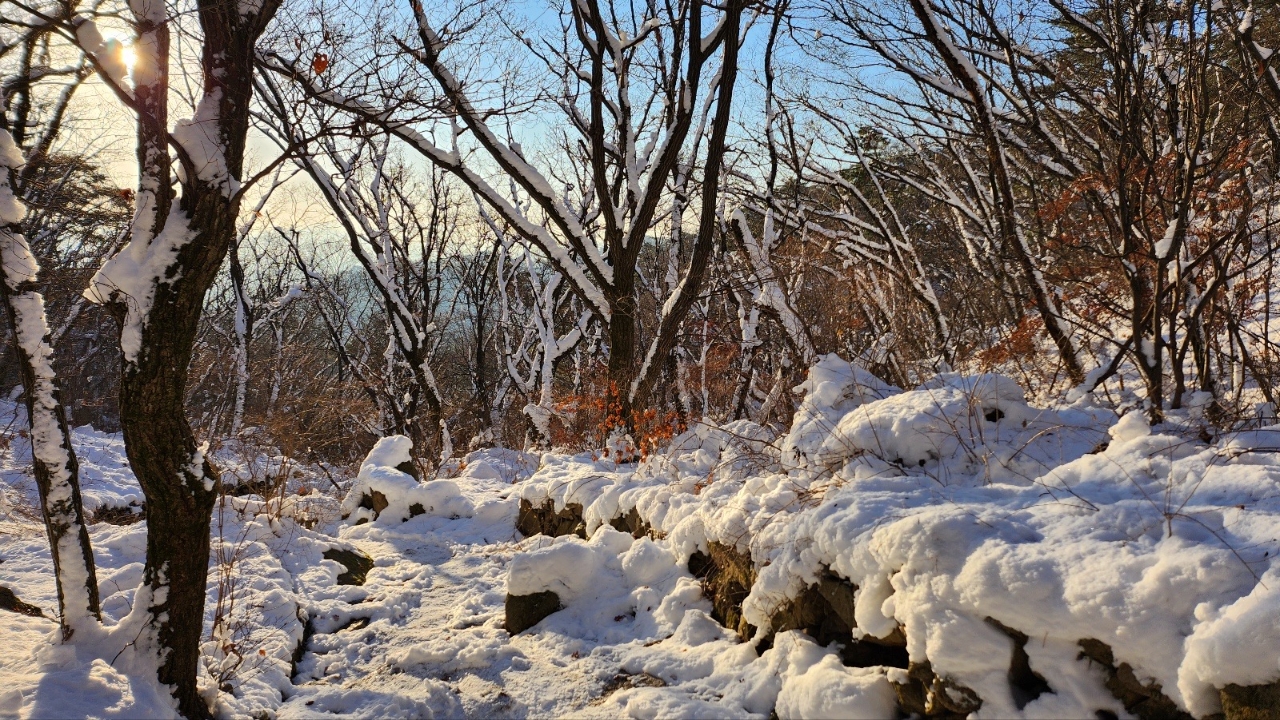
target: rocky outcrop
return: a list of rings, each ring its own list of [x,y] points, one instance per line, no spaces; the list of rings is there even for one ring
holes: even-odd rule
[[[964,718],[981,708],[983,702],[974,691],[935,673],[927,661],[919,663],[910,663],[907,669],[905,681],[891,681],[897,694],[900,711],[904,714],[948,720]]]
[[[548,498],[540,505],[535,506],[529,500],[521,499],[519,508],[516,527],[526,537],[542,534],[554,537],[566,535],[576,535],[583,539],[587,538],[586,526],[583,517],[583,506],[576,503],[567,504],[563,510],[556,512],[554,501]]]
[[[1079,657],[1100,666],[1106,676],[1105,686],[1127,711],[1143,720],[1192,720],[1192,716],[1181,709],[1163,693],[1161,685],[1153,681],[1141,683],[1128,663],[1116,663],[1112,648],[1099,640],[1088,638],[1080,640],[1078,644],[1082,648]]]
[[[358,507],[371,510],[375,520],[391,505],[388,499],[381,491],[371,490],[361,496]],[[426,510],[421,503],[414,503],[409,506],[409,518],[424,514]],[[354,524],[359,525],[369,521],[366,517],[359,520]]]
[[[742,605],[756,579],[757,573],[751,558],[739,552],[733,547],[712,541],[706,553],[696,552],[689,558],[688,567],[690,573],[701,580],[704,594],[712,604],[712,617],[726,627],[736,632],[743,641],[751,640],[756,629],[744,620],[742,613]]]
[[[809,586],[797,597],[782,607],[771,617],[771,632],[777,633],[789,630],[802,630],[822,646],[835,642],[841,643],[841,657],[844,664],[850,667],[865,667],[884,666],[905,669],[909,666],[905,635],[898,628],[885,638],[866,637],[853,640],[853,631],[857,626],[854,614],[856,587],[847,580],[826,571],[815,584]]]
[[[902,715],[945,719],[966,717],[982,708],[984,700],[972,689],[933,669],[929,660],[911,661],[902,627],[882,638],[866,637],[855,639],[857,586],[828,570],[821,573],[817,581],[771,613],[765,635],[756,646],[761,653],[770,648],[775,634],[795,630],[802,631],[823,647],[838,643],[843,664],[851,668],[886,667]],[[724,543],[709,542],[706,551],[693,552],[688,561],[688,572],[700,579],[704,595],[712,605],[711,616],[745,642],[756,638],[758,629],[746,620],[741,609],[759,575],[752,556]],[[1095,639],[1080,639],[1079,661],[1095,664],[1103,671],[1105,687],[1128,712],[1142,720],[1194,720],[1153,681],[1141,682],[1129,663],[1117,662],[1110,646]],[[1051,679],[1036,671],[1027,652],[1028,634],[989,617],[985,621],[1011,640],[1008,676],[1010,694],[1017,708],[1022,710],[1045,694],[1055,693]],[[1221,690],[1223,713],[1204,720],[1280,720],[1280,682],[1269,685],[1246,687],[1232,685]],[[522,500],[518,526],[523,534],[586,535],[581,506],[572,503],[557,513],[551,499],[538,506]],[[514,634],[532,626],[560,608],[558,596],[551,592],[507,597],[507,629]],[[608,523],[614,528],[637,538],[656,534],[635,508]],[[1098,709],[1098,718],[1115,717],[1109,710]]]
[[[507,595],[505,605],[506,615],[504,627],[512,636],[534,626],[545,618],[561,609],[560,598],[554,591],[545,591],[526,595]]]
[[[988,616],[986,622],[1006,635],[1013,643],[1010,667],[1008,673],[1008,678],[1012,696],[1016,706],[1020,710],[1043,694],[1055,692],[1044,677],[1031,668],[1029,656],[1025,649],[1029,638],[1026,634],[1005,625]]]
[[[1228,685],[1220,691],[1223,720],[1275,720],[1280,717],[1280,680],[1271,684],[1251,686]]]
[[[643,519],[636,508],[632,508],[629,512],[610,521],[610,525],[621,532],[629,533],[636,539],[647,536],[659,539],[664,534],[654,531],[648,522]]]

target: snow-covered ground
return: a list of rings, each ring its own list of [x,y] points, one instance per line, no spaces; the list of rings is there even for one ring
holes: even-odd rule
[[[641,465],[617,465],[599,456],[490,450],[471,454],[444,478],[420,483],[394,469],[408,456],[406,441],[387,438],[371,453],[344,499],[317,469],[291,465],[289,493],[276,499],[232,498],[218,508],[208,611],[207,690],[221,716],[352,717],[894,717],[914,681],[938,708],[950,702],[975,717],[1131,717],[1142,711],[1115,689],[1121,674],[1198,718],[1220,711],[1220,687],[1265,685],[1280,679],[1280,426],[1203,439],[1080,401],[1070,406],[1032,408],[1014,382],[997,375],[948,375],[903,392],[830,355],[799,389],[806,397],[789,431],[741,423],[696,426]],[[147,673],[130,672],[125,633],[144,554],[145,522],[91,527],[107,628],[102,638],[56,647],[53,621],[0,611],[0,716],[166,716],[173,710]],[[9,500],[0,522],[0,583],[50,615],[56,605],[44,532],[28,510],[31,488],[19,439],[0,454],[0,478]],[[75,434],[88,506],[96,509],[139,501],[118,437],[80,428]],[[778,621],[810,589],[832,581],[851,590],[857,627],[827,647]],[[731,630],[713,618],[716,579],[691,575],[690,560],[719,552],[740,557],[753,577],[739,604],[743,622]],[[579,515],[587,536],[523,536],[516,528],[521,503]],[[847,667],[840,646],[871,638],[904,646],[913,667]],[[561,608],[515,636],[505,630],[507,598],[550,591]],[[363,585],[339,584],[346,567],[323,556],[331,548],[358,550],[374,560]],[[282,465],[224,451],[218,461],[246,480]],[[642,523],[638,538],[609,524],[628,515]]]

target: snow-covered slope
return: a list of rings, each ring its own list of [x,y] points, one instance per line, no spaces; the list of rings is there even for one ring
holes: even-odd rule
[[[797,421],[785,436],[751,423],[699,424],[641,465],[617,465],[599,456],[481,451],[450,469],[451,476],[420,484],[396,469],[408,456],[404,440],[385,439],[365,462],[345,499],[316,492],[273,499],[231,498],[216,515],[206,652],[208,697],[225,717],[528,717],[894,717],[915,687],[938,710],[947,702],[978,718],[1138,716],[1144,711],[1115,687],[1131,673],[1131,687],[1200,718],[1220,711],[1220,687],[1264,685],[1280,679],[1280,566],[1275,563],[1280,512],[1280,427],[1224,435],[1211,444],[1151,428],[1139,417],[1088,405],[1040,409],[1026,404],[1018,386],[1002,376],[943,376],[908,392],[888,386],[833,356],[815,365]],[[121,650],[144,554],[145,524],[92,526],[108,632],[70,647],[53,646],[54,622],[0,611],[0,630],[12,651],[0,655],[0,715],[138,717],[172,712],[147,673],[113,656]],[[15,501],[0,524],[0,582],[49,613],[55,604],[43,532]],[[77,429],[87,495],[102,505],[127,504],[134,492],[119,437]],[[832,586],[851,597],[851,622],[815,641],[812,623],[779,620]],[[506,631],[508,598],[537,597],[554,592],[553,604],[515,636]],[[348,568],[324,555],[335,546],[373,559],[362,585],[339,583]],[[520,534],[532,512],[572,517],[561,537]],[[16,442],[0,468],[11,497],[29,492]],[[851,661],[858,643],[896,648],[875,663]],[[299,467],[290,487],[328,485]],[[724,592],[730,572],[742,580],[739,595]],[[725,628],[726,607],[742,618]]]

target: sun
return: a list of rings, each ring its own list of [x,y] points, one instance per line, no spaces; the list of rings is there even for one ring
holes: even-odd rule
[[[119,34],[108,32],[103,35],[108,52],[116,55],[126,70],[131,70],[136,67],[138,57],[136,48],[133,43],[133,38],[126,34]]]
[[[138,57],[137,56],[136,48],[131,44],[123,44],[120,51],[122,61],[127,68],[132,69],[136,66]]]

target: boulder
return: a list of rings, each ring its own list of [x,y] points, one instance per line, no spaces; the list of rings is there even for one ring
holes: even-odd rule
[[[906,682],[891,680],[897,696],[900,710],[903,714],[931,718],[958,719],[967,717],[981,708],[982,700],[974,691],[934,672],[927,661],[919,663],[912,662],[906,670]]]
[[[1116,664],[1113,652],[1110,646],[1096,639],[1086,638],[1077,642],[1082,649],[1079,658],[1098,664],[1107,676],[1104,684],[1116,699],[1120,701],[1128,712],[1143,720],[1193,720],[1192,716],[1180,708],[1162,692],[1161,684],[1151,681],[1144,683],[1139,681],[1131,666],[1126,663]]]
[[[374,560],[367,555],[355,549],[332,547],[323,552],[323,558],[337,562],[346,568],[346,572],[339,574],[336,581],[340,585],[363,585],[367,578],[367,574],[375,565]]]
[[[586,526],[583,517],[583,506],[576,503],[568,503],[563,510],[556,511],[553,499],[547,499],[541,505],[535,506],[530,501],[521,499],[517,519],[517,529],[526,537],[540,534],[556,537],[567,535],[576,535],[583,539],[587,539]]]
[[[525,595],[507,595],[505,606],[506,613],[505,628],[511,635],[515,635],[535,625],[545,618],[561,609],[559,596],[554,592],[549,590]]]

